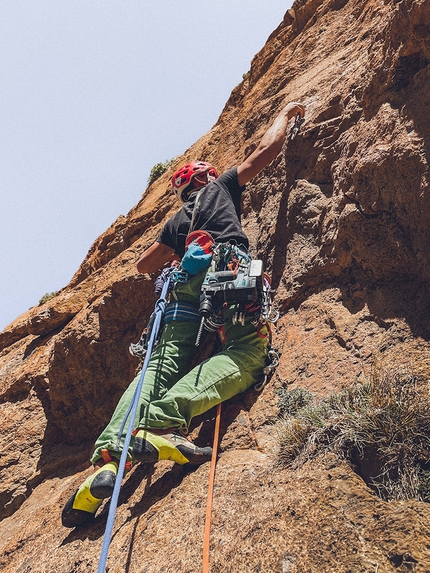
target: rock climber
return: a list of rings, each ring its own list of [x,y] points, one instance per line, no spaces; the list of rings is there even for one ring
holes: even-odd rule
[[[258,147],[244,162],[219,176],[213,166],[203,161],[191,162],[180,168],[172,177],[172,189],[182,205],[179,211],[165,223],[157,240],[141,256],[137,263],[139,273],[152,273],[161,269],[174,259],[182,259],[183,264],[189,271],[187,280],[176,282],[165,312],[162,334],[149,362],[145,374],[128,455],[126,470],[135,462],[155,462],[168,459],[180,464],[201,464],[211,459],[212,448],[196,446],[186,436],[192,418],[247,389],[258,381],[266,364],[268,333],[266,324],[256,324],[255,309],[237,319],[237,305],[224,303],[222,310],[222,350],[189,371],[189,365],[196,351],[196,341],[201,323],[199,311],[203,283],[210,260],[210,249],[203,248],[203,257],[184,261],[189,252],[187,238],[191,231],[200,231],[205,241],[210,238],[214,245],[232,247],[237,262],[250,260],[248,250],[249,242],[240,224],[240,200],[246,184],[273,160],[281,150],[285,139],[289,120],[295,116],[304,118],[305,106],[291,101],[284,107],[264,135]],[[68,500],[62,512],[62,522],[65,527],[74,527],[91,523],[103,500],[112,496],[122,450],[118,434],[140,376],[138,375],[123,394],[108,424],[97,440],[91,461],[95,470]]]

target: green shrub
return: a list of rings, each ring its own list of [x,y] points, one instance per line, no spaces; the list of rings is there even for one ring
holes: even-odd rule
[[[41,305],[53,298],[58,294],[58,291],[53,291],[55,292],[47,293],[41,297],[38,304]]]
[[[172,165],[175,162],[176,158],[172,158],[171,160],[167,160],[163,163],[158,163],[153,166],[149,175],[147,184],[149,185],[159,178],[162,174],[166,172]]]
[[[306,390],[296,388],[290,392],[283,390],[280,394],[279,405],[282,416],[279,426],[279,463],[294,468],[324,452],[330,451],[340,458],[346,460],[383,499],[417,499],[430,502],[430,397],[427,385],[405,370],[376,374],[371,381],[360,383],[324,399],[310,399]]]

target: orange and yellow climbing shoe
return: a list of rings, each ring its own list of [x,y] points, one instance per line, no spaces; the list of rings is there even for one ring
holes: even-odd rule
[[[183,436],[178,431],[166,430],[168,431],[146,430],[140,429],[136,431],[133,447],[133,456],[137,462],[156,462],[160,460],[171,460],[182,465],[188,463],[198,465],[210,461],[212,454],[212,447],[201,447],[197,446]]]
[[[62,525],[69,528],[72,528],[89,524],[93,521],[96,512],[102,503],[104,499],[111,497],[114,488],[118,467],[118,463],[111,461],[102,466],[86,479],[74,494],[69,498],[64,507],[62,513]]]

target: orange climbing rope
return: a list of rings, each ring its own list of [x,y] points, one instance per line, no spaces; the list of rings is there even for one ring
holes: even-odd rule
[[[221,414],[221,403],[219,403],[217,407],[216,420],[215,426],[213,448],[210,471],[208,491],[204,537],[203,550],[203,573],[209,573],[209,553],[210,539],[211,519],[212,511],[213,493],[215,477],[216,466],[219,437]]]

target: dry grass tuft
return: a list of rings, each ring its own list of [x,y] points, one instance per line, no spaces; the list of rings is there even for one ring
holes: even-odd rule
[[[319,454],[329,451],[350,463],[357,473],[384,499],[416,499],[430,502],[430,395],[428,382],[421,382],[405,368],[394,371],[386,371],[374,374],[372,380],[357,384],[325,399],[317,400],[306,390],[298,388],[288,391],[284,389],[280,391],[279,404],[282,418],[278,425],[279,433],[279,463],[294,468],[300,467],[304,462],[314,458]]]

